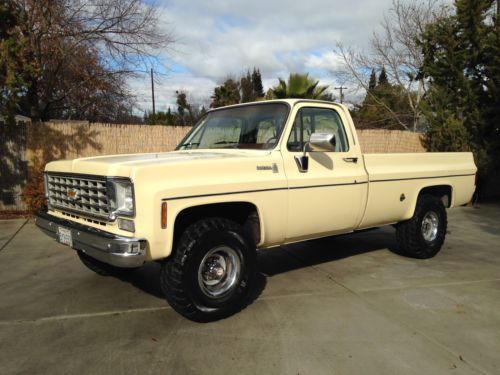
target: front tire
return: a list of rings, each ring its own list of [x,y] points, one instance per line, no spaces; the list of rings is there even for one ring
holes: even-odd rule
[[[445,239],[447,228],[447,216],[445,208],[441,199],[435,196],[429,195],[421,195],[418,199],[413,217],[409,220],[399,223],[396,227],[396,237],[398,244],[400,253],[404,255],[416,258],[423,259],[434,257],[440,250]]]
[[[190,320],[202,322],[217,320],[232,315],[244,307],[249,291],[253,288],[256,274],[256,251],[240,226],[232,221],[222,218],[207,218],[193,224],[184,231],[173,254],[163,262],[160,276],[161,286],[167,301],[176,311]]]

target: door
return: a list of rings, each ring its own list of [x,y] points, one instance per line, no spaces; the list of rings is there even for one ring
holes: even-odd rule
[[[351,231],[359,222],[366,203],[367,190],[368,186],[366,173],[364,169],[359,146],[350,131],[346,131],[345,122],[347,118],[330,105],[316,105],[309,107],[305,104],[295,110],[295,121],[286,136],[286,143],[282,145],[282,153],[289,187],[288,220],[286,239],[291,241]],[[307,172],[301,172],[295,160],[295,156],[301,156],[304,145],[309,139],[310,135],[315,132],[335,134],[335,151],[329,152],[308,152],[308,168]]]

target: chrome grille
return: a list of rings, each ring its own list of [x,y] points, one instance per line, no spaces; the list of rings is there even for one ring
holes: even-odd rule
[[[108,218],[110,213],[106,188],[106,179],[97,177],[79,177],[68,175],[59,175],[47,174],[47,183],[49,204],[53,207],[63,211],[74,212],[93,217]]]

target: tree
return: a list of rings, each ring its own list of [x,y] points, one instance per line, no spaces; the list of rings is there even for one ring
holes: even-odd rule
[[[154,125],[174,125],[176,122],[176,116],[171,112],[171,108],[169,106],[167,110],[168,111],[158,111],[154,114],[150,112],[149,112],[145,114],[144,119],[147,124]]]
[[[319,86],[319,81],[311,79],[308,74],[291,73],[287,82],[280,78],[278,85],[270,89],[269,90],[265,98],[272,99],[295,98],[304,98],[313,99],[330,100],[332,99],[332,95],[326,92],[329,86]]]
[[[176,91],[177,99],[176,101],[178,106],[177,110],[177,114],[175,116],[175,124],[183,126],[187,125],[191,126],[197,123],[199,119],[203,116],[206,111],[204,107],[200,107],[200,105],[196,105],[189,102],[187,93],[183,91]]]
[[[455,14],[441,18],[427,28],[419,41],[425,57],[421,71],[421,75],[429,80],[432,90],[427,97],[430,104],[429,114],[443,118],[444,114],[461,122],[466,130],[466,140],[473,151],[482,175],[500,167],[498,160],[500,156],[500,131],[498,126],[500,101],[499,93],[500,83],[499,63],[500,63],[499,51],[500,31],[498,12],[499,5],[491,0],[457,0],[455,4],[456,10]],[[439,132],[429,132],[427,142],[437,144],[433,138],[441,136]],[[443,122],[442,127],[450,125]]]
[[[26,85],[26,80],[28,75],[33,73],[34,69],[26,52],[26,48],[29,43],[28,39],[23,35],[17,32],[21,19],[20,10],[16,7],[14,2],[7,0],[1,0],[0,3],[0,115],[3,115],[9,123],[14,123],[14,115],[19,112],[20,99],[23,93],[23,89]]]
[[[337,51],[342,59],[344,67],[337,75],[342,74],[351,80],[351,84],[369,93],[369,80],[368,75],[372,67],[384,67],[388,81],[403,90],[399,93],[405,98],[411,111],[412,117],[409,123],[406,114],[404,122],[393,108],[389,107],[386,103],[375,96],[372,96],[373,103],[379,106],[381,111],[386,111],[386,117],[392,117],[393,121],[399,124],[399,128],[416,131],[421,129],[424,122],[421,105],[427,89],[426,78],[419,74],[423,62],[424,56],[418,40],[427,27],[438,19],[451,13],[449,7],[439,1],[431,0],[422,0],[409,2],[402,0],[393,0],[392,7],[385,16],[380,26],[381,31],[374,34],[370,42],[370,48],[366,53],[358,51],[353,48],[344,47],[341,43],[337,43]]]
[[[435,86],[430,89],[429,94],[426,98],[424,111],[427,116],[427,130],[425,134],[424,143],[427,150],[435,152],[438,151],[445,152],[466,151],[470,151],[470,136],[466,128],[462,119],[457,118],[456,114],[451,108],[447,108],[448,97],[449,93]]]
[[[251,75],[249,69],[240,79],[240,85],[241,103],[252,102],[264,97],[264,93],[260,71],[254,67],[252,74]]]
[[[394,85],[387,81],[384,84],[383,69],[380,74],[382,83],[374,86],[372,81],[376,82],[375,71],[373,69],[370,78],[371,82],[368,85],[369,89],[361,105],[356,107],[353,113],[353,118],[358,128],[372,128],[395,129],[401,129],[400,122],[410,125],[412,120],[412,112],[405,95],[405,88],[397,85]],[[392,113],[397,114],[397,120],[385,110],[386,107],[391,108]]]
[[[262,98],[265,96],[263,88],[262,80],[260,71],[254,67],[252,74],[252,78],[253,92],[255,99]]]
[[[238,83],[234,80],[232,78],[228,78],[222,85],[214,88],[214,93],[211,97],[212,101],[210,105],[211,108],[216,108],[220,107],[239,103],[241,98],[240,93],[240,87]]]
[[[252,76],[248,70],[246,74],[246,75],[242,76],[240,80],[241,101],[242,103],[251,102],[255,100],[256,98],[254,94],[254,88],[253,83]]]
[[[372,69],[370,76],[370,77],[368,85],[368,91],[374,90],[377,85],[377,79],[376,74],[374,69]]]
[[[378,78],[378,85],[384,85],[389,83],[387,75],[385,68],[386,67],[382,67],[381,71]]]
[[[0,0],[0,10],[2,39],[0,43],[0,90],[2,94],[2,107],[7,112],[24,114],[35,120],[54,118],[79,118],[93,120],[111,120],[119,113],[129,112],[131,95],[126,88],[125,79],[154,58],[158,49],[166,47],[172,42],[171,38],[159,29],[155,9],[138,0]]]

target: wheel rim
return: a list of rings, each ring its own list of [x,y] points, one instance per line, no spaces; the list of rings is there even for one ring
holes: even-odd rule
[[[205,295],[211,298],[217,298],[231,291],[236,285],[241,272],[241,261],[238,252],[227,246],[219,246],[208,251],[201,262],[198,271],[198,283],[201,290]]]
[[[421,230],[423,238],[428,242],[432,242],[437,238],[439,225],[439,217],[437,213],[433,211],[429,211],[423,217]]]

